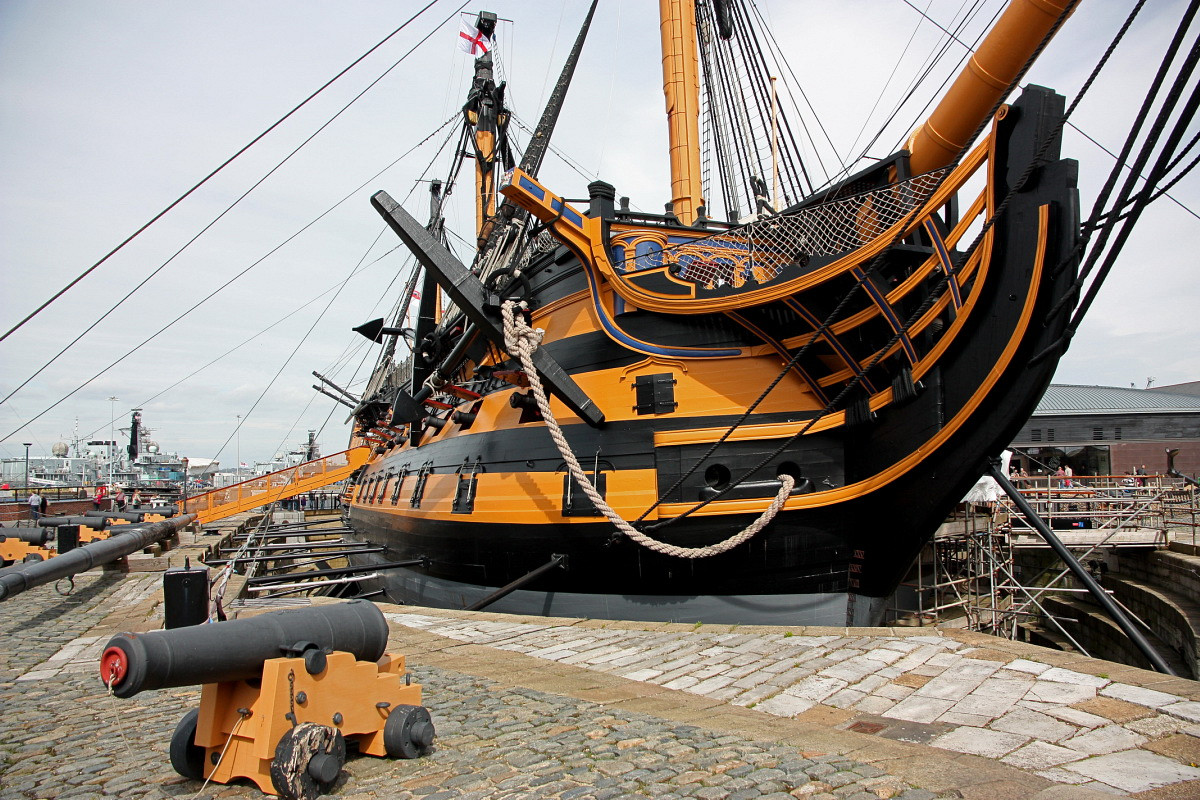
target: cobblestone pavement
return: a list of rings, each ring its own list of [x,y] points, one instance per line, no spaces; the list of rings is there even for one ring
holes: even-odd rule
[[[950,735],[974,726],[886,717],[925,686],[935,686],[926,697],[959,703],[992,680],[1009,681],[992,695],[1010,697],[1017,681],[1032,687],[1089,688],[1089,698],[1150,710],[1150,699],[1167,709],[1193,700],[1127,694],[1128,683],[1081,684],[1074,676],[1045,677],[1052,666],[1014,659],[993,665],[968,644],[938,637],[799,635],[772,629],[720,632],[685,626],[616,627],[617,623],[537,620],[386,607],[393,631],[390,648],[406,655],[439,731],[434,753],[412,762],[352,756],[331,795],[346,798],[645,798],[874,800],[878,798],[1036,798],[1040,800],[1081,800],[1120,794],[1117,784],[1080,770],[1078,759],[1028,767],[978,755]],[[99,652],[112,633],[160,626],[160,574],[120,576],[95,572],[78,577],[74,592],[65,598],[46,585],[0,604],[0,798],[145,797],[261,797],[250,783],[205,787],[174,774],[166,751],[176,721],[200,700],[198,686],[147,692],[123,701],[106,695],[96,676]],[[1190,721],[1158,711],[1123,721],[1086,724],[1106,709],[1078,710],[1074,721],[1052,716],[1045,699],[1038,708],[1013,705],[1088,733],[1142,730],[1142,746],[1111,750],[1094,736],[1087,762],[1136,751],[1145,761],[1122,761],[1124,771],[1161,775],[1160,758],[1175,764],[1179,776],[1138,797],[1190,797],[1196,794],[1154,794],[1188,787],[1189,768],[1177,753],[1149,748],[1151,742],[1191,739]],[[902,687],[911,675],[929,679],[868,716],[853,707],[883,689],[862,683],[886,668],[897,672],[884,682]],[[1078,732],[1053,743],[1024,734],[1012,753],[1037,745],[1081,752]],[[1080,786],[1057,784],[1037,773],[1071,764]],[[987,672],[959,699],[964,667]],[[828,704],[847,688],[862,695],[842,694],[846,707]],[[1144,719],[1175,720],[1160,731]],[[878,736],[864,735],[870,724],[879,724]],[[845,684],[813,683],[818,676]]]
[[[335,794],[342,797],[509,798],[788,798],[794,796],[872,800],[881,796],[926,800],[937,797],[853,759],[822,753],[805,753],[778,743],[753,741],[639,713],[611,712],[598,704],[528,689],[509,690],[492,680],[431,667],[415,667],[412,674],[422,683],[438,729],[438,744],[433,754],[410,763],[364,757],[351,760]],[[107,576],[86,576],[66,599],[44,587],[0,607],[0,632],[7,643],[0,692],[0,798],[141,797],[186,797],[195,795],[200,785],[176,776],[168,764],[167,744],[177,719],[199,702],[199,690],[188,688],[147,692],[124,701],[106,695],[96,676],[99,653],[110,635],[93,633],[117,607],[146,600],[157,587],[157,575],[119,581]],[[253,786],[209,787],[206,796],[260,796]]]
[[[888,734],[951,751],[984,756],[1058,782],[1108,791],[1139,792],[1179,784],[1180,796],[1200,797],[1200,684],[1086,658],[1091,671],[1069,669],[1017,656],[1013,649],[1062,657],[1039,648],[1005,642],[1011,652],[982,648],[936,632],[893,635],[854,635],[853,629],[829,630],[823,635],[798,635],[777,629],[666,625],[639,631],[624,623],[613,629],[601,621],[576,624],[498,617],[492,620],[444,612],[388,612],[390,621],[455,639],[605,672],[793,719],[815,711],[820,718],[852,730]],[[998,642],[990,637],[964,634],[968,639]],[[1096,669],[1119,671],[1126,681]],[[1143,686],[1145,681],[1174,691]]]

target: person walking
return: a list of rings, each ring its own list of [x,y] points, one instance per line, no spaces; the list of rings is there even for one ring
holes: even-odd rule
[[[30,510],[30,518],[35,521],[40,519],[42,511],[42,497],[35,491],[31,491],[28,498],[28,502]]]
[[[99,484],[96,489],[93,499],[94,510],[98,511],[102,510],[104,502],[108,493],[106,484]]]

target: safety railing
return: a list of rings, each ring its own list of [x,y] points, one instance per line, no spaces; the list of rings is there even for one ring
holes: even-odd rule
[[[206,524],[281,500],[300,496],[345,479],[368,460],[370,450],[365,445],[214,490],[186,499],[185,510],[189,513],[197,513],[199,524]]]
[[[1052,476],[1014,479],[1014,483],[1037,513],[1054,529],[1079,533],[1080,543],[1120,545],[1167,544],[1169,530],[1173,534],[1172,538],[1195,535],[1195,515],[1179,514],[1180,510],[1194,507],[1194,492],[1173,479],[1157,475]],[[1013,535],[1029,534],[1030,540],[1041,541],[1019,514],[1011,513]]]

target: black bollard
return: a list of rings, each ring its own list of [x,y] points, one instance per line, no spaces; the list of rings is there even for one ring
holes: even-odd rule
[[[60,556],[74,549],[80,545],[79,537],[80,533],[80,525],[64,525],[56,527],[57,537],[57,549]]]
[[[169,629],[198,625],[208,620],[209,592],[208,570],[205,566],[192,567],[187,559],[183,567],[171,567],[166,570],[163,577],[164,611],[164,628]]]

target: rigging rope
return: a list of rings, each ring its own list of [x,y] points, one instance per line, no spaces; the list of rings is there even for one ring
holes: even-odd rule
[[[761,32],[775,63],[778,72],[786,71],[798,93],[813,116],[813,120],[836,157],[841,160],[837,148],[824,124],[822,117],[816,110],[787,59],[783,56],[783,51],[774,34],[774,26],[765,19],[756,4],[750,6],[757,24],[757,30]],[[806,120],[789,86],[788,96],[810,144],[821,169],[827,173],[817,145],[817,141]],[[803,161],[798,158],[800,167],[811,192],[812,182]]]
[[[414,45],[365,88],[350,100],[244,192],[240,195],[173,254],[142,280],[134,284],[133,288],[47,362],[7,395],[0,403],[4,403],[52,364],[131,297],[144,285],[159,273],[231,211],[256,189],[328,127],[426,41],[444,24],[445,20]],[[233,278],[233,281],[258,264],[261,260]],[[337,204],[324,213],[329,213]],[[464,0],[463,7],[470,1]]]
[[[1187,126],[1200,108],[1200,86],[1194,86],[1152,169],[1146,179],[1147,190],[1130,199],[1143,168],[1157,146],[1158,141],[1186,86],[1200,61],[1200,37],[1192,45],[1131,168],[1131,172],[1114,203],[1114,209],[1120,209],[1132,201],[1130,210],[1118,218],[1109,214],[1106,224],[1100,228],[1099,242],[1089,253],[1088,258],[1074,284],[1077,290],[1094,268],[1096,274],[1061,336],[1033,359],[1038,361],[1058,348],[1066,349],[1090,307],[1140,215],[1151,200],[1157,198],[1150,191],[1169,168],[1174,151],[1185,134]],[[1157,93],[1187,29],[1191,25],[1200,6],[1200,2],[1193,0],[1187,10],[1154,82],[1153,95]],[[1105,188],[1107,192],[1115,182],[1125,161],[1121,159],[1114,167]],[[1124,222],[1108,252],[1104,252],[1108,239],[1118,222]],[[1130,134],[1123,155],[1131,146],[1143,117],[1140,113],[1139,124]],[[1090,224],[1101,216],[1098,200]],[[1070,263],[1073,254],[1065,258],[1059,269]],[[1152,101],[1148,95],[1145,107]],[[1095,267],[1103,255],[1103,263]],[[1054,311],[1060,310],[1061,304]]]
[[[262,329],[258,331],[163,389],[138,403],[138,407],[145,407],[158,398],[204,371],[283,323],[330,292],[336,290],[344,283],[360,274],[366,269],[379,263],[389,255],[403,246],[399,244],[367,263],[360,265],[344,280],[334,284]],[[337,360],[350,357],[367,346],[367,342],[360,337],[352,348],[347,348],[348,352]],[[92,438],[109,426],[102,426],[79,438],[86,439]],[[336,364],[323,370],[334,376],[340,368]]]
[[[794,478],[786,474],[780,474],[781,488],[767,509],[744,529],[723,541],[712,545],[700,547],[683,547],[669,544],[649,537],[624,519],[608,504],[585,474],[554,416],[531,356],[540,344],[544,331],[531,328],[516,312],[524,306],[512,301],[506,301],[502,307],[506,350],[520,360],[549,433],[567,465],[571,477],[599,511],[619,530],[635,542],[655,552],[675,557],[695,559],[714,556],[729,551],[753,537],[769,524],[783,506],[795,484]]]
[[[1195,165],[1194,160],[1183,172],[1162,189],[1159,193],[1174,203],[1181,209],[1195,218],[1200,219],[1200,214],[1171,194],[1167,190],[1193,169]],[[1118,160],[1117,154],[1114,153],[1103,144],[1072,123],[1068,122],[1069,127],[1115,160]],[[1186,149],[1190,151],[1194,143],[1190,143]],[[1146,180],[1146,176],[1142,175],[1141,179]]]
[[[248,266],[149,336],[52,404],[1,438],[0,443],[4,442],[58,406],[145,346],[250,271],[281,249],[353,197],[366,186],[397,163],[420,147],[459,116],[457,111],[454,116],[418,144],[406,151],[381,170],[365,181]],[[37,372],[0,401],[2,406],[37,374]]]
[[[926,20],[943,33],[945,38],[938,41],[925,59],[917,68],[907,87],[901,91],[896,102],[871,139],[851,162],[843,164],[843,174],[847,174],[852,165],[865,158],[868,151],[882,136],[887,129],[897,118],[901,110],[933,72],[948,51],[950,41],[957,42],[967,52],[950,71],[937,91],[931,92],[930,97],[938,97],[950,78],[960,70],[964,62],[975,50],[977,44],[1002,11],[998,10],[991,20],[980,32],[973,43],[964,42],[959,36],[982,7],[982,3],[978,0],[963,15],[961,20],[956,23],[957,12],[948,24],[953,26],[953,31],[935,20],[925,11],[921,11],[908,0],[904,0],[921,18],[913,29],[904,51],[898,59],[891,74],[881,88],[875,103],[864,119],[856,138],[847,151],[848,156],[854,153],[884,95],[921,27],[922,21]],[[909,124],[902,135],[913,128],[915,124]],[[920,113],[929,106],[928,100]]]
[[[325,306],[312,322],[309,328],[297,342],[291,351],[251,406],[245,413],[239,423],[238,428],[248,419],[296,355],[328,311],[334,302],[349,282],[349,275],[338,287]],[[211,459],[216,461],[227,445],[232,441],[237,431],[236,429],[225,441]],[[356,269],[365,261],[370,249],[374,247],[375,241],[364,253]]]
[[[306,98],[250,141],[110,251],[6,332],[0,336],[2,342],[68,291],[211,179],[331,85],[401,31],[439,0],[431,0],[428,4],[414,14],[400,26],[350,64],[344,68]]]

